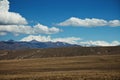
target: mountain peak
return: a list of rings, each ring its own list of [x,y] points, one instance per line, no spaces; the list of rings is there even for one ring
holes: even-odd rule
[[[11,39],[6,42],[15,42],[13,41],[15,40]]]
[[[35,40],[31,40],[30,43],[38,43],[40,41],[38,41],[34,39]]]

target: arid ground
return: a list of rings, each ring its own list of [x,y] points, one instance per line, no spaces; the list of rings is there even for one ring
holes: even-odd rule
[[[94,55],[82,56],[64,57],[56,57],[44,58],[26,59],[20,59],[4,60],[0,60],[0,80],[120,80],[120,56],[119,54],[117,55]]]

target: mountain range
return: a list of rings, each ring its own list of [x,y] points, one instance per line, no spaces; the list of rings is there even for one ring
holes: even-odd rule
[[[9,40],[7,41],[0,41],[0,50],[14,50],[27,49],[32,49],[45,48],[54,48],[67,47],[76,46],[80,46],[75,44],[70,44],[62,42],[41,42],[34,40],[27,42],[19,41]]]

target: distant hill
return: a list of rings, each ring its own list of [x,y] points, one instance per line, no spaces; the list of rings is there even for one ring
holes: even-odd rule
[[[69,47],[53,48],[48,48],[44,49],[46,48],[41,49],[43,48],[39,49],[30,49],[14,50],[0,50],[0,60],[7,59],[25,59],[40,58],[55,57],[63,57],[78,56],[93,55],[115,55],[120,54],[120,46],[112,47],[81,47],[75,46],[77,47]],[[50,44],[52,43],[47,43]],[[10,44],[12,44],[11,42]]]
[[[44,48],[52,48],[65,47],[77,46],[79,45],[70,44],[62,42],[41,42],[34,40],[33,40],[29,42],[18,42],[13,40],[9,40],[7,41],[0,41],[0,50],[16,50],[27,49],[31,49]]]

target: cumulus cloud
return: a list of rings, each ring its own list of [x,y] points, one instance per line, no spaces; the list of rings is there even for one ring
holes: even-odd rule
[[[12,33],[16,36],[18,36],[20,34],[53,34],[61,31],[61,30],[55,27],[54,27],[48,28],[50,27],[40,24],[38,24],[34,26],[29,26],[25,24],[27,24],[27,20],[18,13],[13,12],[9,12],[9,1],[7,0],[0,0],[0,35],[6,35],[8,33]]]
[[[60,32],[61,30],[55,27],[48,28],[48,27],[41,24],[39,24],[35,25],[32,29],[32,30],[34,33],[38,33],[51,34]]]
[[[0,12],[0,25],[16,25],[27,24],[27,23],[26,19],[19,14],[20,13],[7,12]]]
[[[92,19],[88,18],[82,19],[76,17],[72,17],[62,22],[57,24],[59,26],[73,26],[86,27],[91,27],[104,26],[112,26],[117,27],[115,26],[120,26],[120,20],[114,20],[108,21],[103,19],[91,18]]]
[[[119,26],[120,26],[120,20],[112,20],[108,22],[110,26],[114,27]]]
[[[0,0],[0,12],[8,12],[9,8],[9,1],[7,0]]]
[[[23,17],[18,13],[13,12],[9,12],[9,1],[7,0],[1,0],[0,3],[0,25],[16,25],[23,24],[27,24],[27,22],[25,18]]]
[[[63,42],[71,44],[77,44],[81,39],[82,38],[74,37],[67,37],[65,38],[56,38],[52,40],[55,42],[59,42],[57,41],[62,42]]]
[[[120,45],[120,42],[118,41],[112,41],[111,43],[106,41],[85,41],[83,42],[79,42],[80,45],[87,46],[115,46]]]
[[[29,41],[36,40],[42,42],[50,42],[48,41],[55,42],[59,42],[57,41],[62,42],[73,44],[77,44],[79,40],[80,42],[81,38],[76,37],[72,37],[60,38],[51,38],[51,36],[43,36],[39,35],[39,36],[30,35],[26,37],[25,37],[19,41]]]
[[[32,27],[30,26],[20,25],[7,25],[3,26],[5,25],[0,25],[0,32],[8,32],[16,34],[51,34],[56,33],[62,31],[59,29],[54,27],[50,28],[48,28],[48,27],[41,24],[38,24]]]
[[[39,36],[30,35],[28,36],[23,38],[19,41],[29,41],[36,40],[42,42],[46,42],[51,41],[51,37],[49,36],[45,36],[37,35]]]
[[[56,38],[51,41],[56,42],[58,41],[61,42],[64,42],[72,44],[76,44],[81,40],[83,39],[76,37],[67,37],[65,38]]]

